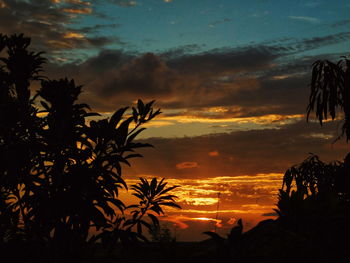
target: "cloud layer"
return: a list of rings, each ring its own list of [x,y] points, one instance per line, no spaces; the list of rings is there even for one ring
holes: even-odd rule
[[[222,117],[232,116],[239,117],[259,116],[270,114],[300,114],[304,113],[308,98],[308,86],[310,75],[311,65],[319,56],[295,56],[309,50],[317,49],[322,46],[343,42],[350,38],[350,32],[345,32],[332,35],[307,39],[297,42],[292,39],[284,40],[280,43],[271,43],[235,48],[223,48],[200,53],[188,53],[188,47],[157,54],[153,53],[140,54],[118,50],[105,50],[79,64],[73,63],[60,65],[56,64],[48,65],[49,71],[48,75],[52,77],[69,76],[75,78],[77,82],[85,85],[86,95],[84,99],[100,111],[113,111],[117,105],[128,105],[137,98],[148,100],[156,99],[159,106],[166,109],[189,109],[198,111],[212,107],[235,107],[235,112],[227,111]],[[323,54],[323,58],[333,59],[339,54]]]

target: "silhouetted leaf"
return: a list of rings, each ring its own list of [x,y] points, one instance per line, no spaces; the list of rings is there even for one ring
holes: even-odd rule
[[[134,140],[142,131],[146,130],[146,128],[142,128],[136,131],[128,137],[127,141],[127,145],[128,144]]]
[[[122,108],[118,110],[111,116],[110,123],[113,126],[111,127],[116,127],[122,118],[123,115],[128,108],[129,107],[126,107]]]
[[[220,242],[224,241],[224,238],[223,238],[218,234],[214,232],[208,231],[202,233],[206,235],[207,235],[213,239]]]
[[[148,213],[148,215],[152,221],[153,225],[156,227],[160,226],[159,225],[159,221],[157,217],[152,214]]]

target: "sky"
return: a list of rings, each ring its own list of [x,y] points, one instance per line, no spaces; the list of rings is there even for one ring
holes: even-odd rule
[[[32,49],[44,52],[48,60],[45,66],[47,76],[51,78],[74,78],[77,84],[85,85],[81,100],[91,105],[93,109],[108,117],[118,108],[130,105],[139,99],[146,101],[156,100],[155,107],[161,108],[163,113],[147,127],[141,138],[156,147],[142,151],[144,158],[135,160],[131,167],[124,170],[124,176],[130,184],[141,176],[166,178],[170,184],[181,185],[176,192],[183,210],[169,210],[162,220],[176,235],[179,240],[204,240],[203,231],[215,229],[224,236],[239,218],[243,219],[245,229],[251,228],[260,220],[272,218],[283,174],[290,166],[299,163],[311,153],[317,154],[325,161],[342,160],[350,147],[342,140],[332,143],[342,130],[339,121],[325,123],[322,127],[313,119],[306,124],[305,115],[308,98],[312,63],[319,59],[339,60],[341,55],[349,55],[350,33],[350,1],[340,0],[329,1],[239,0],[74,0],[0,0],[0,32],[4,34],[22,33],[32,38]]]

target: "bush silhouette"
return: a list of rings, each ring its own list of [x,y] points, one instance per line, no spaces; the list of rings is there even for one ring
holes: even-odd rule
[[[138,135],[144,130],[142,126],[161,113],[153,108],[154,101],[144,104],[140,99],[136,107],[132,107],[132,114],[127,115],[128,107],[119,109],[109,118],[88,121],[88,117],[97,117],[98,113],[91,112],[89,105],[77,102],[83,87],[68,79],[51,80],[42,75],[42,67],[45,61],[42,54],[29,51],[30,39],[20,35],[6,36],[0,34],[0,54],[4,54],[0,59],[0,171],[0,242],[5,251],[16,239],[34,248],[29,252],[34,261],[57,262],[77,260],[89,250],[90,246],[101,240],[109,245],[130,241],[146,240],[141,231],[143,227],[150,228],[158,223],[157,215],[163,214],[163,206],[179,207],[174,200],[175,196],[167,193],[178,186],[168,187],[164,180],[158,181],[154,178],[149,182],[141,177],[140,183],[130,187],[140,200],[140,204],[127,207],[118,197],[119,189],[128,188],[122,176],[122,165],[130,165],[130,160],[142,156],[135,150],[152,145],[135,141]],[[40,89],[32,95],[32,81],[40,81]],[[93,236],[88,235],[93,228],[98,232]],[[37,255],[34,247],[39,248]],[[146,215],[150,220],[144,220]]]

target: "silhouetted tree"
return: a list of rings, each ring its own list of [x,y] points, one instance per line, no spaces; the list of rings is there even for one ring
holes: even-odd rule
[[[345,262],[346,256],[347,246],[343,241],[350,233],[350,228],[348,224],[350,217],[350,201],[349,197],[350,191],[349,165],[348,161],[342,162],[323,163],[316,155],[312,155],[298,165],[296,165],[287,170],[284,176],[282,188],[279,192],[279,198],[276,211],[278,215],[277,223],[285,229],[304,239],[306,243],[305,246],[311,249],[308,253],[313,257],[315,261],[326,260],[331,260],[336,254],[340,262]]]
[[[338,107],[344,114],[344,123],[342,129],[342,135],[346,134],[346,139],[350,140],[350,60],[343,56],[336,64],[327,60],[318,60],[313,65],[312,75],[310,87],[311,87],[311,91],[309,99],[309,104],[307,108],[307,120],[311,112],[315,110],[316,117],[318,118],[321,125],[328,117],[330,115],[333,121],[336,117]]]
[[[130,115],[126,115],[128,107],[119,109],[109,118],[88,121],[88,117],[96,117],[98,113],[90,112],[89,105],[77,102],[83,86],[76,86],[74,81],[66,79],[52,80],[40,75],[45,60],[41,53],[29,52],[30,39],[21,35],[5,36],[0,34],[0,54],[5,54],[0,59],[0,206],[0,237],[2,244],[7,244],[21,233],[23,241],[29,244],[37,244],[43,254],[41,256],[43,262],[61,262],[65,260],[78,260],[86,251],[88,245],[103,239],[111,244],[120,241],[146,239],[142,234],[142,227],[150,228],[158,223],[156,216],[164,213],[162,206],[180,207],[175,203],[174,196],[167,193],[178,186],[167,187],[163,179],[159,182],[154,178],[150,183],[142,177],[140,183],[131,188],[140,200],[140,204],[127,207],[118,197],[119,189],[128,187],[122,177],[122,165],[130,165],[130,159],[142,156],[134,150],[152,145],[134,141],[144,129],[140,127],[161,113],[152,108],[154,101],[144,104],[140,99]],[[31,81],[41,81],[41,86],[34,96],[31,95]],[[101,233],[89,238],[89,232],[93,228]],[[112,240],[111,234],[121,233],[123,237]],[[149,221],[144,220],[144,215],[149,217]],[[33,257],[33,261],[41,259]]]

